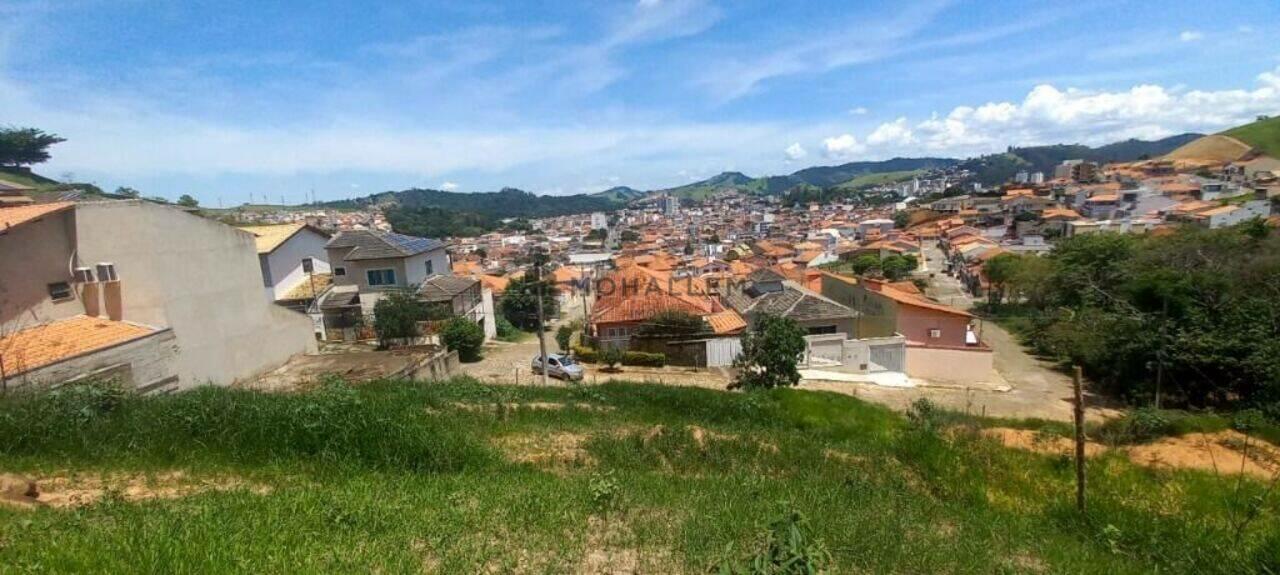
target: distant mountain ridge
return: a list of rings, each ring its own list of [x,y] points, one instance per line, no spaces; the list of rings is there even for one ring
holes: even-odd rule
[[[611,210],[657,194],[667,194],[684,199],[702,200],[718,192],[730,190],[759,195],[781,195],[793,189],[859,188],[864,185],[893,182],[912,177],[912,173],[957,167],[969,169],[983,185],[996,185],[1009,181],[1019,171],[1052,173],[1053,167],[1064,160],[1077,159],[1100,162],[1121,162],[1161,156],[1202,136],[1188,133],[1153,141],[1131,140],[1095,147],[1073,144],[1008,148],[1006,152],[962,160],[942,157],[896,158],[880,161],[860,161],[831,166],[811,166],[786,175],[754,177],[735,171],[722,172],[710,178],[676,187],[645,191],[627,186],[618,186],[594,193],[563,196],[539,195],[513,188],[492,192],[453,192],[417,188],[400,191],[390,191],[359,198],[324,203],[327,207],[344,208],[383,207],[393,225],[401,232],[428,236],[475,235],[500,227],[502,220],[541,218]]]

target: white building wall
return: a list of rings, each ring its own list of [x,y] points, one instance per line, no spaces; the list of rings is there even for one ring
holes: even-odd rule
[[[271,277],[271,300],[279,300],[308,279],[302,268],[302,260],[308,257],[312,258],[315,264],[314,273],[326,274],[331,272],[325,247],[328,238],[308,228],[303,228],[267,256]]]
[[[407,285],[419,285],[428,277],[427,268],[427,261],[431,262],[431,274],[440,274],[451,275],[452,273],[447,252],[443,248],[408,257],[404,260]]]
[[[227,385],[278,367],[293,355],[315,350],[311,319],[271,303],[262,298],[262,276],[253,236],[236,228],[172,208],[141,201],[83,203],[77,206],[76,229],[80,262],[114,262],[121,282],[124,320],[172,328],[181,350],[175,369],[183,389],[206,383]]]

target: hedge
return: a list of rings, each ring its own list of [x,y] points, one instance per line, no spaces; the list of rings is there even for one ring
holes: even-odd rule
[[[664,353],[650,353],[634,351],[628,351],[623,354],[622,366],[665,367],[667,359]],[[573,355],[579,361],[585,363],[597,363],[599,359],[599,352],[592,348],[581,346],[573,346]]]
[[[580,362],[589,363],[596,363],[598,359],[598,352],[593,348],[578,345],[572,347],[573,356]]]
[[[651,353],[631,351],[626,351],[623,356],[623,365],[632,366],[659,367],[663,367],[666,362],[666,355],[662,353]]]

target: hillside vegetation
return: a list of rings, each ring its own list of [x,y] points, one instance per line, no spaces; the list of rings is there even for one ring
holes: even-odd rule
[[[1280,158],[1280,115],[1231,129],[1221,134],[1232,137],[1244,142],[1253,147],[1261,150],[1268,155],[1275,158]]]
[[[1221,478],[1206,472],[1165,472],[1136,467],[1124,457],[1102,454],[1090,461],[1089,510],[1082,515],[1072,507],[1072,468],[1066,459],[1003,448],[923,404],[906,419],[848,396],[792,390],[745,393],[631,384],[542,388],[483,385],[462,379],[436,383],[391,381],[352,387],[332,379],[312,391],[274,395],[242,390],[206,388],[177,395],[141,398],[94,386],[72,386],[51,394],[0,399],[0,471],[34,476],[50,507],[0,509],[0,563],[7,572],[100,572],[747,573],[750,566],[792,562],[826,573],[1275,573],[1280,567],[1279,495],[1254,479]]]

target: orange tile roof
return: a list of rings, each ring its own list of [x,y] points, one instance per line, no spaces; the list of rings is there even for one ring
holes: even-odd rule
[[[1086,202],[1092,203],[1109,202],[1119,201],[1119,196],[1116,194],[1098,194],[1087,199]]]
[[[1045,210],[1042,215],[1043,219],[1079,219],[1082,217],[1076,211],[1068,208],[1051,208]]]
[[[236,226],[241,230],[254,234],[257,253],[262,254],[267,254],[272,252],[307,225],[303,223],[253,226]]]
[[[70,209],[75,205],[71,202],[56,202],[44,204],[32,204],[0,208],[0,234],[11,228],[40,218],[47,215]]]
[[[747,325],[745,320],[735,311],[730,309],[706,316],[706,320],[716,334],[728,334],[737,333],[743,330]]]
[[[920,294],[903,291],[899,286],[876,280],[868,279],[864,281],[868,289],[881,294],[898,303],[966,317],[973,317],[968,312],[932,301]]]
[[[0,339],[0,353],[3,357],[6,373],[11,376],[43,367],[71,358],[147,336],[158,331],[153,328],[130,323],[80,315],[69,318],[20,330]]]
[[[472,275],[472,277],[479,279],[484,287],[489,289],[495,294],[504,294],[510,281],[510,277],[499,276],[487,274]]]

